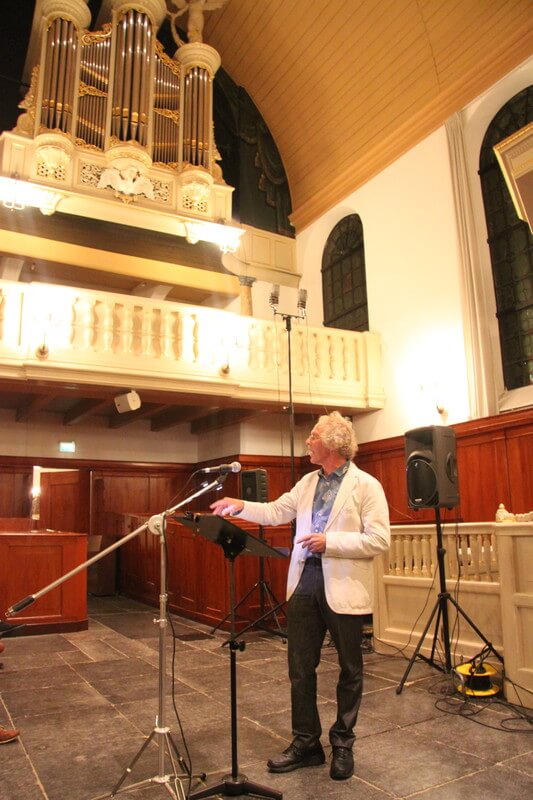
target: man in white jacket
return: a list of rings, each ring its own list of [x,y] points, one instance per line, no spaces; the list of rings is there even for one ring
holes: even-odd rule
[[[372,612],[373,582],[373,557],[389,548],[390,534],[388,506],[381,484],[372,476],[356,467],[352,462],[357,446],[352,424],[337,412],[320,417],[306,442],[311,463],[321,467],[304,476],[292,489],[273,502],[258,503],[225,497],[214,502],[211,507],[215,514],[238,516],[261,525],[280,525],[296,518],[296,531],[289,569],[287,588],[288,612],[288,661],[291,686],[292,726],[293,742],[279,757],[269,760],[268,767],[271,772],[288,772],[298,768],[324,764],[325,756],[320,740],[322,730],[317,705],[317,669],[325,636],[329,632],[337,649],[340,669],[337,687],[337,717],[329,732],[332,754],[330,776],[337,781],[353,776],[354,764],[353,758],[354,730],[362,695],[363,667],[361,647],[362,635],[362,617]]]

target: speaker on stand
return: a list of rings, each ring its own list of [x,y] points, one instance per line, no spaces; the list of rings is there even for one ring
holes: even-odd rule
[[[238,602],[235,607],[235,613],[255,591],[259,589],[259,598],[260,616],[240,631],[241,636],[253,627],[257,627],[286,639],[287,633],[282,628],[279,621],[278,615],[285,601],[280,602],[276,597],[269,584],[265,579],[264,566],[264,557],[259,556],[259,579]],[[266,469],[241,471],[241,498],[246,501],[257,502],[268,502],[268,478]],[[275,627],[270,627],[263,623],[269,618],[273,616]],[[265,541],[263,526],[259,526],[259,539]],[[212,631],[216,631],[229,618],[228,614]]]
[[[417,657],[434,667],[448,674],[452,671],[451,650],[449,626],[448,603],[451,603],[485,644],[487,648],[503,663],[503,659],[446,589],[446,582],[443,539],[440,512],[441,507],[453,508],[459,505],[459,494],[456,455],[456,442],[455,433],[452,428],[445,426],[429,426],[408,431],[405,435],[405,451],[408,504],[412,509],[435,508],[437,539],[437,559],[439,575],[439,594],[430,616],[402,678],[396,690],[397,695],[401,692],[410,671]],[[436,619],[431,651],[429,658],[419,653],[436,614]],[[443,666],[434,660],[441,619],[445,661]]]
[[[410,508],[453,508],[459,505],[459,496],[456,454],[456,441],[453,429],[445,426],[432,426],[408,431],[405,435],[405,448],[408,500]]]

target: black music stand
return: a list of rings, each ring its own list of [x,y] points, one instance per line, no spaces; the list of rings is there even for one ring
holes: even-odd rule
[[[281,628],[278,617],[278,612],[282,609],[286,602],[285,600],[280,602],[265,579],[264,562],[264,556],[259,556],[259,579],[244,595],[236,604],[234,609],[236,616],[238,610],[255,591],[259,589],[259,609],[260,616],[253,621],[248,618],[243,618],[249,623],[240,632],[241,636],[249,630],[256,627],[266,632],[280,636],[285,641],[287,638],[287,632]],[[230,611],[211,631],[211,635],[219,629],[225,624],[230,617]],[[273,615],[276,627],[275,629],[266,625],[266,620]],[[260,524],[259,529],[259,540],[264,541],[264,528]],[[268,601],[269,609],[266,611],[266,601]],[[289,550],[287,547],[285,555],[289,555]],[[283,553],[283,549],[278,551]]]
[[[255,797],[282,800],[283,796],[281,792],[265,787],[248,780],[246,776],[239,773],[237,751],[237,692],[236,669],[236,650],[244,651],[244,641],[237,642],[235,635],[235,588],[234,565],[235,558],[241,554],[259,556],[286,557],[286,555],[267,544],[263,539],[256,538],[242,529],[223,518],[211,514],[202,515],[198,514],[192,519],[186,516],[177,517],[181,523],[192,528],[202,536],[221,546],[229,565],[230,621],[230,637],[228,641],[230,652],[231,726],[232,772],[215,785],[195,791],[189,795],[189,800],[197,800],[218,795],[226,797],[234,797],[242,795],[251,795]]]

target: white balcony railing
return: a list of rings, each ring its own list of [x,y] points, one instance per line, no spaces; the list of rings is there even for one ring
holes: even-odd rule
[[[445,556],[446,590],[454,602],[448,601],[449,633],[453,664],[473,658],[490,642],[505,659],[505,673],[508,679],[504,686],[507,698],[529,708],[533,706],[533,651],[531,644],[531,624],[533,605],[532,557],[533,551],[533,522],[515,522],[445,523],[442,527]],[[412,654],[429,620],[430,624],[420,650],[425,656],[432,654],[436,643],[437,660],[443,651],[442,619],[434,613],[441,589],[438,572],[436,529],[430,525],[393,525],[390,552],[374,559],[375,581],[374,635],[380,646],[387,644]],[[491,654],[488,661],[500,672],[502,664]]]
[[[0,281],[0,375],[17,379],[42,378],[46,380],[121,385],[232,397],[244,400],[277,402],[286,398],[288,389],[288,346],[286,328],[281,322],[260,320],[223,311],[166,301],[154,301],[136,297],[39,283],[28,284]],[[291,356],[294,402],[310,405],[328,405],[356,411],[383,408],[384,397],[381,379],[381,347],[379,334],[310,327],[304,321],[292,329]]]
[[[442,524],[443,544],[445,551],[444,562],[447,579],[456,580],[493,582],[498,580],[498,564],[496,530],[494,523],[474,524],[464,524],[459,525],[451,524]],[[437,558],[437,542],[436,527],[428,524],[418,526],[394,526],[389,555],[389,562],[383,574],[407,577],[419,577],[432,578],[438,569]]]

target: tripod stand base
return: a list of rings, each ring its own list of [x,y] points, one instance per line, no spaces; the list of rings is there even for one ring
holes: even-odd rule
[[[236,612],[245,601],[259,588],[261,600],[261,614],[258,619],[253,621],[245,617],[242,618],[249,623],[239,633],[241,635],[253,628],[259,628],[260,630],[280,636],[284,641],[287,637],[287,632],[281,628],[278,617],[278,613],[282,608],[286,601],[279,601],[266,581],[260,578],[254,585],[241,599],[235,606],[234,612]],[[213,635],[230,617],[230,612],[209,632]],[[262,623],[271,616],[273,616],[276,628],[272,628]],[[263,598],[267,598],[270,608],[265,612],[264,607],[265,603]]]
[[[182,781],[188,781],[196,777],[205,780],[205,772],[192,776],[178,750],[176,745],[167,728],[160,728],[156,727],[127,766],[118,782],[110,792],[91,799],[95,800],[105,800],[134,790],[144,786],[159,786],[163,785],[171,797],[175,800],[186,800],[186,794],[182,785]],[[159,738],[158,746],[164,748],[169,757],[174,770],[171,774],[163,774],[162,770],[158,775],[123,787],[123,783],[132,772],[134,767],[154,738]],[[178,774],[176,770],[176,759],[184,773]]]
[[[273,800],[282,800],[283,796],[281,792],[265,787],[248,780],[245,775],[237,775],[237,778],[232,775],[227,775],[219,783],[205,789],[197,790],[189,795],[189,800],[197,800],[218,795],[226,797],[234,797],[244,795],[251,795],[255,797],[266,798]]]

